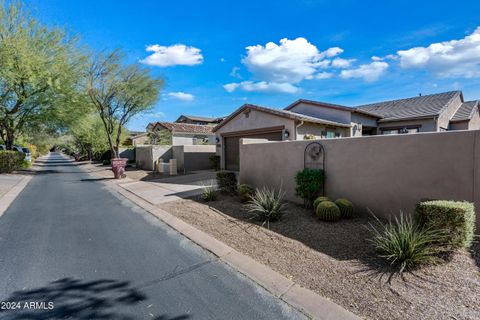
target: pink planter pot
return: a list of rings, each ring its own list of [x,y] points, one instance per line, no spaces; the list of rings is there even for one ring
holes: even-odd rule
[[[128,159],[124,158],[115,158],[111,160],[112,164],[112,170],[114,174],[115,179],[125,178],[125,169]]]

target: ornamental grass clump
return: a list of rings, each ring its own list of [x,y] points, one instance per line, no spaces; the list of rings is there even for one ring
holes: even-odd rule
[[[274,189],[269,189],[265,187],[261,189],[257,189],[255,193],[250,200],[246,205],[248,212],[252,214],[252,218],[255,218],[262,221],[262,227],[266,222],[269,228],[269,223],[275,221],[279,220],[283,214],[285,209],[284,198],[285,193],[280,188],[277,193]]]
[[[202,193],[202,199],[206,202],[215,201],[217,197],[217,193],[214,187],[208,186],[207,186],[203,188]]]
[[[439,261],[439,255],[444,249],[441,243],[445,236],[445,230],[425,228],[416,223],[411,217],[405,217],[402,213],[400,217],[390,221],[386,224],[382,223],[375,215],[376,225],[370,224],[369,228],[373,235],[370,240],[379,253],[380,257],[385,259],[402,273],[406,270],[411,270],[419,266]]]

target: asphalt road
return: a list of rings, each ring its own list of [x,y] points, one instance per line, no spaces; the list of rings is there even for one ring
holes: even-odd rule
[[[53,154],[42,164],[42,171],[35,176],[0,219],[0,319],[141,319],[294,319],[304,317],[293,309],[182,236],[149,214],[108,189],[74,163],[68,161],[59,154]]]

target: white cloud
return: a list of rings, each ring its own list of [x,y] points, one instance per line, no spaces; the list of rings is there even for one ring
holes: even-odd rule
[[[330,48],[322,52],[305,38],[300,37],[293,40],[285,38],[280,40],[279,44],[270,42],[264,45],[246,46],[247,55],[242,59],[242,62],[252,74],[255,81],[245,81],[238,83],[232,83],[224,85],[225,90],[231,92],[237,89],[248,91],[279,92],[294,93],[300,90],[296,85],[304,80],[317,79],[326,79],[328,73],[318,72],[322,69],[326,69],[330,66],[331,62],[328,58],[332,58],[342,53],[343,49],[336,47]]]
[[[356,78],[361,78],[368,82],[372,82],[377,80],[386,70],[389,66],[388,63],[380,61],[374,61],[368,64],[361,64],[358,68],[352,69],[342,70],[339,76],[345,79]]]
[[[346,68],[350,67],[353,62],[357,60],[355,59],[350,59],[336,58],[331,62],[332,67],[339,68]]]
[[[148,65],[164,67],[179,65],[184,65],[191,66],[201,64],[203,61],[203,57],[200,49],[182,44],[176,44],[171,46],[167,46],[153,45],[147,46],[146,51],[149,52],[154,52],[148,56],[144,59],[139,62],[141,62]]]
[[[300,37],[294,40],[290,40],[285,38],[280,40],[280,44],[270,42],[265,45],[257,45],[247,47],[247,55],[242,61],[255,77],[261,80],[282,83],[288,82],[294,84],[306,79],[311,78],[316,72],[318,68],[326,65],[322,60],[326,57],[332,57],[341,53],[343,50],[339,48],[331,48],[323,52],[319,51],[316,47],[305,39]]]
[[[299,88],[289,83],[281,83],[261,81],[256,82],[250,81],[244,81],[239,83],[230,83],[223,86],[227,92],[232,92],[239,89],[250,92],[256,91],[259,92],[269,92],[290,93],[296,93],[300,91]]]
[[[171,93],[167,93],[167,96],[178,100],[187,101],[193,101],[195,98],[195,96],[191,94],[183,92],[169,92]]]
[[[344,52],[344,50],[338,47],[332,47],[323,52],[323,55],[328,58],[330,58],[338,55]]]
[[[334,75],[333,73],[327,72],[320,72],[315,75],[315,79],[328,79],[333,77]]]
[[[467,78],[480,77],[480,26],[473,33],[459,40],[454,40],[431,44],[427,47],[416,47],[406,50],[400,50],[397,53],[400,58],[400,66],[404,68],[422,68],[433,72],[440,77],[463,77]]]
[[[231,71],[229,75],[232,77],[239,78],[237,79],[242,79],[242,77],[239,72],[240,68],[236,66],[234,66]]]

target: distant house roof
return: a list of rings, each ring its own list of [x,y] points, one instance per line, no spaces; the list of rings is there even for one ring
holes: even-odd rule
[[[192,120],[190,121],[195,121],[211,123],[218,123],[223,120],[223,117],[216,118],[208,117],[197,116],[187,115],[180,115],[180,116],[176,121],[176,122],[180,122],[180,120],[185,119]]]
[[[472,101],[464,102],[457,111],[454,115],[451,120],[453,122],[466,121],[471,119],[474,113],[477,109],[479,104],[479,101],[475,100],[476,101]]]
[[[322,119],[301,114],[282,109],[278,109],[261,106],[250,104],[245,104],[227,117],[212,130],[215,132],[239,114],[243,112],[248,109],[251,109],[289,119],[321,124],[340,127],[345,127],[349,128],[350,124],[341,123]]]
[[[161,122],[158,122],[154,125],[156,126],[158,125],[163,127],[173,133],[192,133],[207,134],[211,134],[214,127],[212,126],[204,125],[200,125],[184,123]]]
[[[302,103],[313,105],[320,107],[321,107],[340,110],[344,111],[353,112],[364,114],[373,117],[377,118],[381,118],[381,116],[367,111],[361,110],[354,108],[341,105],[328,103],[319,101],[316,101],[304,99],[299,99],[288,106],[283,110],[290,110],[296,106]]]
[[[461,91],[453,91],[449,92],[428,95],[396,100],[375,103],[359,106],[356,109],[381,116],[380,122],[394,121],[437,116],[448,106],[453,99],[462,94]]]
[[[129,131],[129,135],[132,137],[138,136],[139,135],[143,135],[147,133],[143,131]]]

